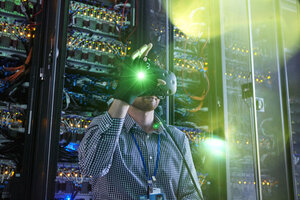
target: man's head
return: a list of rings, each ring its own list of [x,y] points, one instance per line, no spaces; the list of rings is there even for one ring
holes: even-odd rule
[[[147,112],[155,110],[158,107],[160,100],[158,97],[154,96],[140,96],[142,97],[137,97],[134,101],[132,105],[134,107],[140,110]]]

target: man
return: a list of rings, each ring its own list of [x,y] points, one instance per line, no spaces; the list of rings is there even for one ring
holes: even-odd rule
[[[200,199],[195,189],[195,187],[184,163],[181,155],[174,142],[154,112],[155,108],[159,105],[160,100],[158,96],[152,95],[141,96],[145,89],[132,85],[134,81],[127,77],[120,80],[115,95],[115,99],[109,109],[105,114],[95,118],[91,123],[80,145],[79,152],[79,163],[82,173],[92,177],[93,181],[92,186],[94,199],[128,200],[133,199],[149,199],[155,195],[155,199],[166,199],[170,200],[181,199]],[[199,189],[198,180],[192,159],[188,140],[184,133],[172,126],[168,126],[181,151],[182,151]],[[132,56],[134,59],[146,56],[152,47],[152,43],[141,48],[138,56]],[[164,80],[157,80],[148,88],[153,88],[160,84],[164,84]]]

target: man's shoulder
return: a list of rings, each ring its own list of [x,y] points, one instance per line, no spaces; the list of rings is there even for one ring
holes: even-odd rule
[[[91,119],[90,127],[92,125],[97,125],[108,122],[110,119],[111,121],[111,118],[109,114],[107,113],[109,112],[105,112]]]
[[[170,129],[170,133],[177,143],[178,144],[180,145],[184,143],[186,136],[187,135],[176,127],[172,125],[168,125],[166,126]]]

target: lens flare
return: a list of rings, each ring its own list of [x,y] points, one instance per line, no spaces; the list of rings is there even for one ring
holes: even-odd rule
[[[276,12],[276,1],[268,0],[252,0],[251,4],[247,5],[247,1],[225,0],[221,1],[220,5],[216,6],[212,1],[204,1],[192,0],[188,1],[180,0],[176,0],[168,1],[164,0],[164,8],[169,10],[169,18],[173,25],[179,29],[187,38],[204,39],[214,38],[223,35],[233,35],[234,37],[238,36],[240,41],[243,39],[248,40],[249,34],[249,24],[252,28],[253,40],[258,41],[267,39],[265,46],[272,45],[275,39],[272,37],[277,37],[275,33],[278,27],[281,27],[286,47],[292,50],[298,47],[300,39],[299,16],[297,10],[299,6],[299,1],[295,1],[295,7],[287,9],[287,7],[281,6],[280,8],[280,12]]]
[[[206,150],[214,154],[215,155],[220,156],[224,156],[225,154],[225,143],[224,141],[220,139],[210,138],[211,139],[207,139],[204,143]]]
[[[187,3],[186,1],[180,0],[173,0],[171,4],[171,12],[169,16],[172,23],[182,31],[180,32],[182,32],[189,37],[197,38],[204,37],[208,37],[207,26],[206,22],[208,17],[207,12],[207,8],[203,3],[203,2],[192,0]]]
[[[145,73],[141,71],[139,72],[138,72],[137,76],[139,80],[144,80],[145,78]]]

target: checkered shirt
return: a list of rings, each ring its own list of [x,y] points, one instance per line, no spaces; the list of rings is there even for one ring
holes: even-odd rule
[[[181,199],[182,200],[195,200],[200,199],[197,194],[182,158],[174,143],[162,125],[155,132],[148,134],[142,130],[140,127],[128,113],[125,118],[112,118],[106,113],[93,119],[85,134],[79,148],[79,165],[83,174],[87,176],[92,176],[92,190],[94,199],[108,200],[124,200],[139,199],[139,196],[146,195],[147,189],[147,178],[140,154],[131,134],[134,134],[143,156],[145,160],[149,175],[152,177],[154,173],[157,156],[158,137],[159,133],[161,137],[159,163],[156,178],[153,185],[156,188],[160,188],[162,193],[165,193],[166,199],[171,200]],[[198,181],[190,150],[189,142],[185,134],[173,126],[169,126],[173,135],[176,139],[179,146],[184,154],[190,168],[195,179],[198,185]],[[156,116],[154,121],[159,122]],[[200,186],[197,185],[200,191]]]

